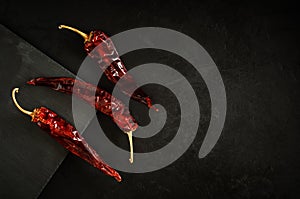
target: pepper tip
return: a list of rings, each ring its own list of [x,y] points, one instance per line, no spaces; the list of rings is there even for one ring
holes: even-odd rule
[[[154,111],[159,112],[159,109],[155,107],[152,105],[148,107],[154,110]]]
[[[123,179],[119,176],[114,178],[119,182],[123,181],[121,180]]]
[[[30,85],[35,85],[35,80],[33,79],[26,82],[26,83]]]

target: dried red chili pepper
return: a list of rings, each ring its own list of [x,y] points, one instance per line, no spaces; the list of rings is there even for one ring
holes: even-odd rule
[[[101,69],[102,69],[109,80],[115,84],[127,73],[127,69],[121,60],[115,47],[112,41],[104,32],[100,31],[91,31],[88,35],[74,28],[64,25],[60,25],[58,29],[68,29],[73,31],[81,35],[84,39],[84,49],[87,53],[92,59],[96,60]],[[124,84],[118,84],[122,92],[135,100],[140,102],[146,105],[150,108],[153,108],[157,111],[159,110],[155,108],[152,105],[150,97],[143,92],[140,88],[136,89],[137,87],[135,81],[131,75],[127,74],[124,78],[125,78]],[[130,93],[133,93],[131,97]],[[92,50],[97,47],[94,51]]]
[[[121,177],[118,172],[113,169],[102,160],[94,149],[88,145],[88,144],[85,140],[72,125],[67,122],[59,116],[54,112],[44,107],[37,108],[33,110],[33,112],[28,111],[23,109],[18,103],[16,99],[15,94],[20,89],[16,88],[12,92],[12,98],[14,103],[19,110],[24,113],[32,117],[32,122],[36,123],[40,127],[44,130],[59,143],[65,148],[75,155],[81,158],[89,163],[106,174],[115,178],[119,182],[121,181]]]
[[[133,163],[133,154],[132,131],[136,130],[138,126],[135,120],[130,114],[129,109],[123,103],[123,102],[113,96],[109,93],[102,89],[92,84],[68,77],[39,77],[26,82],[31,85],[42,86],[46,86],[58,91],[69,94],[74,94],[88,103],[96,109],[109,116],[113,118],[114,122],[128,135],[130,147],[130,162]],[[73,90],[75,84],[77,85]]]

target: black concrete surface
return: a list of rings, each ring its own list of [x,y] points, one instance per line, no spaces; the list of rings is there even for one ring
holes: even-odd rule
[[[122,57],[129,69],[140,64],[150,62],[158,62],[170,65],[182,72],[191,83],[197,94],[202,112],[199,131],[195,140],[187,152],[170,166],[155,172],[136,174],[120,172],[124,180],[121,185],[74,156],[69,154],[38,198],[183,198],[298,198],[300,181],[299,168],[299,94],[298,90],[300,57],[299,42],[300,29],[299,22],[299,12],[295,1],[221,1],[217,0],[207,1],[151,1],[145,3],[136,1],[91,1],[66,3],[62,2],[40,2],[33,4],[1,1],[0,12],[0,22],[37,48],[75,74],[85,56],[82,47],[82,39],[69,32],[58,30],[57,26],[62,23],[75,26],[85,31],[100,29],[111,35],[133,28],[148,26],[171,28],[188,35],[200,43],[212,57],[219,68],[226,88],[228,108],[226,122],[220,139],[210,154],[205,159],[198,159],[198,152],[209,123],[210,113],[210,102],[207,89],[200,75],[195,74],[187,62],[171,54],[154,50],[147,50],[132,52]],[[176,122],[169,121],[169,128],[154,139],[141,141],[136,148],[141,151],[153,149],[165,145],[171,138],[176,128]],[[175,99],[170,104],[168,97],[173,97],[160,86],[150,85],[143,89],[153,97],[155,102],[177,107],[178,105]],[[117,132],[109,138],[121,147],[127,148],[127,140],[109,119],[99,114],[99,119],[104,120],[104,128]],[[147,111],[140,105],[132,103],[131,109],[143,125],[148,122]],[[112,86],[103,78],[103,86],[110,91]],[[171,114],[176,114],[177,108],[173,108]],[[1,190],[9,187],[2,186]],[[29,183],[25,178],[24,183]]]

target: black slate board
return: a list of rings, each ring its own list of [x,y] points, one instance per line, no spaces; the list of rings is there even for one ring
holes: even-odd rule
[[[37,126],[30,121],[30,117],[20,112],[14,105],[11,98],[11,92],[14,87],[20,88],[17,98],[22,107],[32,111],[35,107],[46,106],[59,114],[67,120],[72,122],[71,97],[51,90],[47,88],[26,85],[26,81],[39,76],[65,76],[74,77],[74,74],[68,71],[19,37],[8,30],[4,26],[0,25],[0,75],[1,79],[0,90],[0,108],[1,112],[0,117],[1,122],[0,131],[0,162],[1,166],[0,177],[0,198],[36,198],[66,156],[67,151],[53,140]],[[83,121],[87,121],[91,116],[83,111],[81,116]],[[88,124],[85,122],[78,124],[79,129],[85,129]]]

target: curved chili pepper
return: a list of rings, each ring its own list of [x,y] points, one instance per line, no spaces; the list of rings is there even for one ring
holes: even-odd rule
[[[129,109],[123,103],[123,102],[113,96],[109,93],[102,89],[92,84],[81,81],[73,78],[67,77],[39,77],[26,82],[31,85],[42,86],[46,86],[58,91],[69,94],[74,94],[88,103],[96,109],[109,116],[113,118],[114,122],[128,135],[130,147],[130,162],[133,163],[133,154],[132,131],[136,130],[138,126],[135,120],[130,114]],[[74,85],[76,85],[74,90]]]
[[[93,148],[89,146],[85,140],[72,125],[59,116],[54,112],[44,107],[36,108],[32,112],[23,109],[18,103],[15,96],[19,89],[15,88],[12,92],[12,98],[14,103],[19,110],[24,113],[32,117],[32,122],[36,123],[38,126],[44,130],[53,138],[65,148],[75,155],[81,158],[86,161],[90,164],[104,173],[115,178],[119,182],[121,181],[121,177],[117,171],[116,171],[104,162]]]
[[[123,76],[128,72],[124,64],[121,60],[117,51],[112,41],[104,32],[100,31],[91,31],[88,35],[74,28],[64,25],[60,25],[58,29],[68,29],[73,31],[81,35],[84,39],[84,49],[89,56],[93,59],[96,60],[101,69],[102,69],[109,80],[115,84],[119,81],[120,78],[125,78],[125,82],[119,85],[122,92],[135,100],[140,102],[146,105],[150,108],[153,108],[157,111],[159,110],[155,108],[152,105],[150,97],[143,92],[140,88],[136,89],[137,87],[135,82],[132,76],[128,74],[124,77]],[[131,96],[130,93],[134,93]]]

